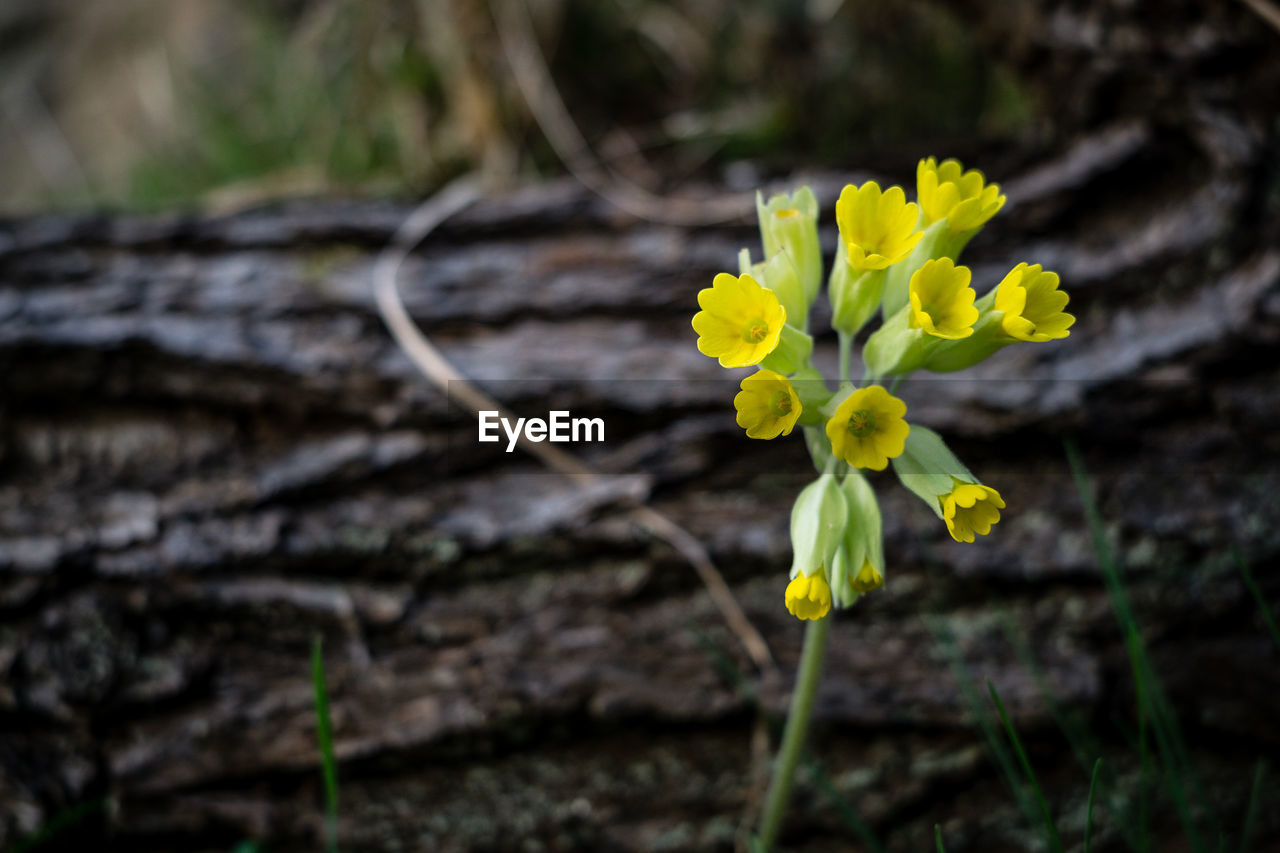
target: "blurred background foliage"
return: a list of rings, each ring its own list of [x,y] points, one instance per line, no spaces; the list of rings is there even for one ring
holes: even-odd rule
[[[886,4],[859,0],[359,0],[271,0],[262,3],[203,0],[5,0],[0,12],[0,213],[94,206],[150,209],[176,205],[234,206],[269,197],[324,194],[420,195],[459,173],[479,169],[493,185],[562,172],[517,87],[497,26],[496,3],[524,3],[557,88],[597,157],[634,182],[659,191],[691,176],[722,178],[728,165],[746,161],[762,172],[872,164],[903,145],[929,151],[955,138],[987,143],[1033,131],[1037,100],[981,45],[961,14],[930,0]]]

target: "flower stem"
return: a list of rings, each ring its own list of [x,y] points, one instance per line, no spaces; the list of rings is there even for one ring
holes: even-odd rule
[[[848,382],[850,378],[850,367],[852,336],[845,332],[839,330],[838,334],[839,352],[839,367],[840,383]]]
[[[796,769],[807,732],[822,665],[828,633],[833,616],[829,615],[810,622],[806,630],[805,640],[787,719],[772,778],[766,796],[758,833],[759,850],[768,853],[777,838],[787,806]]]

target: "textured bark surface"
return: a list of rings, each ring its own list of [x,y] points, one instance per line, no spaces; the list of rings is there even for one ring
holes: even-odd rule
[[[473,426],[422,380],[387,336],[370,298],[371,262],[410,207],[388,203],[299,204],[223,217],[53,218],[0,225],[0,847],[85,802],[93,813],[76,831],[121,850],[224,849],[252,837],[279,851],[317,848],[322,812],[307,655],[314,635],[324,635],[341,777],[341,840],[349,850],[726,850],[760,785],[765,756],[752,700],[725,672],[736,668],[767,709],[783,712],[802,631],[783,609],[789,504],[808,470],[802,442],[748,443],[732,420],[733,382],[695,351],[689,321],[696,291],[756,239],[750,226],[682,230],[634,222],[567,181],[483,202],[446,223],[406,264],[402,284],[410,311],[456,365],[525,416],[560,407],[606,419],[608,442],[582,455],[610,476],[586,493],[519,456],[476,451]],[[1088,782],[1043,697],[1044,687],[1101,733],[1123,776],[1137,772],[1113,722],[1133,719],[1127,658],[1062,451],[1064,437],[1080,446],[1146,636],[1203,775],[1206,801],[1238,832],[1256,757],[1280,748],[1280,656],[1234,566],[1231,549],[1247,553],[1269,601],[1279,598],[1280,450],[1280,175],[1275,166],[1280,39],[1242,6],[1146,18],[1140,4],[1088,4],[983,21],[991,41],[1056,103],[1055,124],[1013,146],[959,145],[1005,183],[1010,203],[966,253],[976,281],[992,283],[1022,259],[1060,271],[1079,321],[1067,342],[1006,350],[970,374],[903,386],[913,419],[938,429],[1011,506],[990,538],[961,546],[890,475],[877,480],[887,525],[888,584],[835,624],[813,741],[831,785],[893,850],[931,850],[933,824],[942,824],[950,852],[1033,849],[1036,841],[986,751],[940,635],[950,635],[979,687],[990,678],[1015,718],[1069,841],[1080,837]],[[636,501],[651,501],[703,539],[780,663],[777,674],[754,671],[687,565],[625,520]],[[837,809],[804,775],[784,841],[793,850],[845,850],[853,843]],[[1255,850],[1280,842],[1274,787],[1265,792]],[[1156,849],[1181,849],[1176,819],[1161,812]],[[849,174],[813,178],[828,210]],[[821,339],[818,358],[834,366],[834,341]],[[1119,846],[1105,819],[1098,850]]]

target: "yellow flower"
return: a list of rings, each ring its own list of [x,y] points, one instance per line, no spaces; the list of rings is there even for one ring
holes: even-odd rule
[[[909,321],[911,328],[920,329],[936,337],[956,341],[973,334],[973,326],[980,314],[975,306],[975,292],[969,285],[971,274],[966,266],[956,266],[949,257],[927,261],[911,278],[909,285],[910,314]]]
[[[817,620],[827,615],[831,606],[831,591],[828,583],[822,573],[818,572],[811,576],[799,574],[789,582],[785,592],[785,604],[789,612],[801,620]]]
[[[772,439],[780,435],[789,435],[802,412],[802,407],[797,394],[787,378],[769,369],[761,369],[754,375],[744,378],[740,384],[741,390],[734,399],[738,425],[746,430],[748,437],[760,439]]]
[[[982,173],[974,168],[965,172],[959,160],[949,159],[938,164],[935,158],[930,157],[919,162],[917,169],[917,193],[926,225],[946,218],[950,232],[959,233],[977,229],[993,217],[1004,205],[1006,197],[1000,193],[999,184],[986,184]]]
[[[836,216],[840,237],[846,247],[848,262],[857,271],[881,270],[906,258],[923,236],[923,232],[915,231],[918,214],[916,203],[907,203],[902,188],[895,186],[882,193],[877,182],[870,181],[857,188],[847,184],[836,203]]]
[[[1007,335],[1023,341],[1042,342],[1069,337],[1069,327],[1075,322],[1075,316],[1062,312],[1069,300],[1068,294],[1059,289],[1059,277],[1056,273],[1043,271],[1042,266],[1020,263],[997,286],[994,308],[1003,313],[1000,326]]]
[[[698,295],[699,312],[693,317],[692,326],[699,336],[697,344],[699,351],[708,356],[718,358],[722,367],[727,368],[756,365],[776,348],[786,319],[786,313],[774,292],[760,285],[749,275],[735,276],[721,272],[714,278],[712,287],[701,290]]]
[[[953,478],[953,489],[949,494],[940,496],[943,517],[952,538],[958,542],[974,542],[976,534],[987,535],[1000,518],[999,510],[1007,505],[995,489],[981,484],[967,483]]]
[[[850,578],[850,584],[857,593],[864,594],[883,586],[884,582],[883,577],[868,558],[857,574]]]
[[[826,432],[836,456],[854,467],[884,470],[889,460],[902,454],[910,428],[904,419],[906,406],[903,401],[891,395],[881,386],[874,385],[854,391],[840,404],[826,426]]]

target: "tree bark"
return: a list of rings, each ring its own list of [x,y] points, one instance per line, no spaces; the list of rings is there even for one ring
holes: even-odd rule
[[[695,293],[757,238],[748,224],[687,230],[632,221],[568,180],[483,201],[447,222],[410,258],[400,282],[413,317],[464,373],[525,416],[561,409],[606,420],[606,443],[579,452],[608,476],[585,491],[516,454],[477,449],[474,423],[426,384],[386,335],[369,293],[372,260],[411,208],[400,203],[302,202],[225,216],[53,217],[0,225],[0,847],[87,802],[89,817],[67,832],[120,850],[224,849],[251,837],[277,851],[317,849],[323,808],[307,658],[313,636],[324,636],[341,784],[340,839],[347,850],[577,850],[728,849],[763,784],[757,709],[782,714],[803,630],[783,609],[789,505],[809,469],[801,441],[748,442],[733,421],[734,381],[694,349]],[[888,475],[876,479],[886,521],[887,584],[834,624],[811,743],[830,785],[893,850],[927,850],[940,823],[950,852],[1034,849],[1035,839],[977,732],[966,683],[982,698],[989,678],[1010,710],[1067,838],[1079,838],[1093,752],[1073,753],[1052,711],[1073,713],[1099,733],[1102,753],[1132,791],[1137,756],[1120,734],[1135,718],[1125,638],[1111,610],[1063,443],[1079,446],[1141,627],[1202,776],[1205,806],[1237,834],[1257,757],[1280,746],[1280,657],[1231,555],[1247,558],[1269,602],[1279,599],[1280,449],[1274,427],[1280,400],[1280,175],[1274,163],[1280,39],[1242,6],[1223,5],[1190,35],[1122,3],[1100,18],[1089,4],[978,22],[991,44],[1064,105],[1047,132],[989,150],[1010,202],[964,256],[987,287],[1024,259],[1060,272],[1078,322],[1066,342],[1006,349],[970,373],[905,383],[910,418],[944,432],[964,461],[1010,503],[993,535],[963,546]],[[775,674],[755,671],[686,564],[626,520],[640,501],[680,519],[708,548],[781,665]],[[802,771],[783,843],[789,850],[848,850],[853,842],[837,808]],[[834,243],[830,206],[847,175],[817,175],[828,260]],[[1159,804],[1155,849],[1180,849],[1174,812]],[[1280,843],[1278,812],[1264,807],[1253,849]],[[1120,849],[1104,809],[1097,850]],[[834,373],[835,338],[821,336],[817,356]]]

